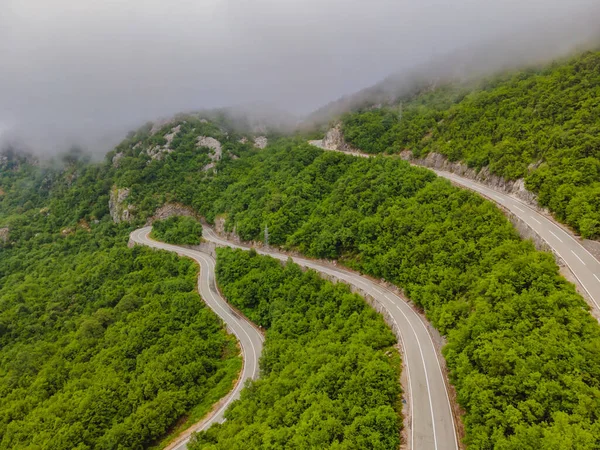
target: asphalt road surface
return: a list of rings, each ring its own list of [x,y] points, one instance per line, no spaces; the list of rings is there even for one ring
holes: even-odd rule
[[[600,262],[592,255],[569,233],[553,221],[515,197],[500,192],[474,181],[449,172],[435,170],[437,174],[454,182],[482,194],[511,211],[516,216],[522,220],[542,238],[567,265],[589,296],[588,302],[594,313],[595,317],[600,317]]]
[[[220,423],[224,421],[224,412],[231,403],[238,398],[246,380],[258,378],[259,368],[258,362],[263,348],[263,337],[247,319],[234,311],[220,295],[216,288],[215,273],[215,262],[213,258],[205,253],[155,241],[148,237],[152,227],[146,227],[132,232],[130,236],[135,243],[155,248],[171,251],[193,259],[200,265],[200,272],[198,280],[199,293],[208,306],[224,321],[227,327],[237,338],[241,345],[243,361],[242,373],[236,385],[216,411],[197,427],[192,427],[193,431],[201,431],[207,429],[214,423]],[[181,450],[186,448],[190,437],[189,430],[182,438],[168,448],[174,450]]]
[[[410,412],[409,423],[409,448],[416,450],[458,450],[458,441],[448,393],[444,377],[432,339],[422,318],[401,298],[391,291],[367,278],[352,272],[298,257],[292,257],[295,263],[335,277],[362,290],[377,300],[386,310],[400,331],[408,386],[405,393],[408,398]],[[221,238],[210,228],[204,227],[203,238],[218,245],[246,249],[247,247],[234,244]],[[285,261],[290,257],[288,255],[265,249],[256,249],[258,253],[266,255]]]

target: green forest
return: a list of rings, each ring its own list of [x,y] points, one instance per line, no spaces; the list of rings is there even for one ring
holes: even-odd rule
[[[381,317],[359,296],[351,293],[346,285],[323,281],[315,271],[303,272],[300,267],[290,261],[284,266],[277,260],[241,250],[218,249],[217,280],[226,298],[252,320],[266,329],[265,347],[260,361],[261,377],[243,390],[241,398],[228,409],[225,422],[195,436],[189,449],[296,449],[300,448],[331,449],[397,449],[400,443],[400,358],[395,347],[396,339]]]
[[[184,216],[173,216],[162,220],[157,220],[153,222],[152,227],[151,237],[158,240],[173,244],[188,245],[196,245],[201,242],[202,230],[202,225],[196,220],[190,217]]]
[[[558,440],[580,448],[596,448],[599,444],[598,416],[600,412],[600,330],[583,300],[560,275],[552,256],[535,250],[532,243],[521,241],[510,223],[494,205],[472,193],[456,188],[426,169],[411,167],[408,163],[384,157],[365,159],[320,150],[297,139],[278,139],[262,152],[243,146],[238,147],[239,159],[221,160],[215,173],[198,176],[188,171],[154,182],[168,188],[170,199],[190,206],[210,222],[225,219],[225,229],[236,232],[243,240],[264,240],[264,229],[269,229],[269,244],[300,251],[309,256],[336,259],[350,267],[400,286],[448,339],[445,354],[460,403],[465,411],[466,443],[473,449],[553,448]],[[152,190],[154,184],[132,185],[132,190]],[[187,177],[197,176],[197,183],[181,183]]]
[[[261,152],[253,152],[219,167],[217,175],[190,188],[186,197],[176,199],[192,206],[210,220],[226,218],[225,228],[236,231],[244,240],[262,240],[265,226],[269,229],[269,243],[316,257],[337,259],[350,267],[398,285],[419,306],[424,308],[430,320],[448,338],[445,354],[460,403],[465,411],[466,441],[470,448],[552,448],[559,439],[587,449],[599,446],[598,416],[600,412],[600,330],[583,300],[560,275],[552,255],[536,251],[531,242],[521,241],[510,223],[494,205],[472,193],[456,188],[426,169],[412,167],[406,162],[386,158],[364,159],[322,151],[298,141],[280,140]]]
[[[600,53],[589,52],[569,60],[556,62],[548,66],[513,72],[468,84],[448,84],[431,91],[405,98],[401,103],[393,107],[349,113],[343,119],[343,132],[348,142],[368,153],[398,153],[408,149],[418,158],[432,152],[440,153],[452,161],[461,161],[474,168],[488,167],[490,172],[510,180],[524,178],[526,188],[537,194],[541,205],[550,209],[557,219],[567,224],[586,238],[600,238]]]
[[[195,422],[231,389],[241,367],[241,358],[234,338],[226,333],[220,320],[204,305],[196,291],[197,267],[191,261],[141,247],[127,248],[127,235],[132,228],[112,224],[106,205],[94,205],[89,193],[109,188],[100,174],[106,169],[75,157],[55,167],[40,165],[25,157],[14,154],[0,170],[0,227],[9,227],[9,237],[0,247],[0,448],[87,449],[147,448],[159,442],[176,423]]]
[[[153,132],[150,124],[132,133],[98,164],[75,149],[49,162],[8,151],[0,164],[0,448],[141,448],[158,445],[172,427],[198,417],[231,387],[241,364],[235,343],[195,292],[196,266],[169,254],[126,246],[129,232],[145,224],[159,206],[173,202],[188,206],[211,223],[223,220],[225,229],[248,241],[263,241],[268,230],[270,244],[318,258],[334,259],[348,267],[399,286],[448,340],[443,352],[464,413],[465,443],[472,449],[600,448],[600,329],[584,301],[560,275],[552,255],[536,251],[531,242],[522,241],[498,208],[475,194],[456,188],[430,171],[391,157],[357,158],[312,147],[300,137],[270,138],[270,146],[260,151],[222,123],[183,116]],[[398,439],[399,417],[392,423],[389,411],[397,411],[398,361],[380,356],[394,343],[389,331],[361,299],[289,264],[283,267],[255,255],[223,251],[218,261],[219,281],[230,301],[267,330],[268,340],[263,364],[264,378],[249,387],[228,414],[227,423],[199,436],[196,445],[214,449],[243,444],[240,436],[278,443],[290,436],[338,445],[370,446],[386,428],[396,430],[385,438]],[[447,86],[410,98],[399,108],[359,112],[343,119],[346,138],[370,153],[395,153],[409,148],[419,157],[433,150],[512,179],[524,176],[528,186],[561,218],[590,238],[598,234],[597,73],[597,54],[591,53],[541,69],[508,74],[470,86]],[[354,357],[367,354],[369,364],[390,369],[390,395],[363,424],[347,410],[349,396],[362,393],[351,381],[337,395],[319,397],[315,411],[304,408],[294,417],[276,401],[314,397],[319,370],[336,368],[334,358]],[[112,223],[109,201],[116,188],[129,190],[123,204],[131,210],[132,222]],[[212,136],[222,144],[222,157],[213,163],[211,149],[197,145],[199,136]],[[331,410],[332,426],[316,433],[310,419]],[[326,315],[315,298],[348,308]],[[316,352],[327,351],[328,359],[313,367]],[[317,347],[327,335],[332,337],[331,346]],[[299,379],[283,383],[292,369]],[[350,320],[355,313],[370,329]]]

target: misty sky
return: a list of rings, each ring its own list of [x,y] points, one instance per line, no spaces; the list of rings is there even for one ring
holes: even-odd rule
[[[176,0],[2,0],[0,19],[0,135],[7,129],[23,129],[37,146],[54,147],[65,140],[85,138],[89,144],[147,121],[181,111],[258,102],[267,103],[301,115],[337,98],[373,84],[394,71],[403,71],[459,49],[479,46],[490,40],[507,42],[509,48],[527,48],[527,42],[514,44],[515,34],[524,40],[534,39],[558,53],[586,38],[600,20],[600,1],[594,0]]]

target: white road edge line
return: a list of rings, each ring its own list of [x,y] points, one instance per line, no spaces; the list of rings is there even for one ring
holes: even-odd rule
[[[598,311],[600,311],[600,305],[590,291],[572,268],[568,262],[563,258],[568,268],[588,295]],[[565,235],[574,242],[577,246],[588,254],[592,258],[597,260],[581,243],[568,233],[565,232]],[[478,183],[476,185],[475,191],[481,194],[487,195],[485,191],[493,192],[493,191]],[[538,213],[535,209],[523,202],[517,199],[513,199],[518,202],[533,214],[537,214],[543,217],[542,215]],[[446,178],[447,178],[444,174],[449,174],[452,172],[441,171],[433,169],[430,169],[440,176]],[[562,259],[562,256],[558,250],[554,248],[550,242],[544,237],[538,233],[540,237],[550,245],[558,254]],[[463,179],[459,179],[458,184],[465,186],[466,184]],[[553,226],[564,232],[560,227],[548,219]]]
[[[576,251],[571,250],[571,252],[585,267],[586,263],[577,255],[578,254],[574,252]]]
[[[418,317],[429,339],[433,349],[440,374],[441,374],[444,387],[444,391],[446,395],[447,403],[451,418],[452,422],[452,427],[455,440],[456,449],[460,448],[458,436],[456,432],[456,424],[454,416],[454,412],[452,408],[450,398],[446,384],[443,376],[443,372],[441,366],[433,340],[429,331],[425,325],[424,321],[420,315],[415,313]],[[414,314],[414,312],[407,303],[400,297],[385,287],[385,291],[389,292],[394,298],[399,300],[403,303],[407,305]],[[403,312],[402,311],[399,305],[392,300],[399,311]],[[386,293],[386,298],[390,299]]]
[[[407,378],[408,388],[410,395],[409,399],[410,405],[410,412],[411,416],[414,415],[413,393],[410,375],[410,367],[409,363],[408,354],[404,341],[404,337],[402,334],[402,330],[399,326],[396,320],[388,309],[384,307],[394,322],[398,331],[400,335],[400,339],[401,343],[403,349],[405,349],[405,353],[403,356],[406,361]],[[410,448],[414,450],[414,424],[411,420],[411,444]]]
[[[253,378],[257,371],[257,366],[256,349],[242,322],[237,320],[228,313],[215,296],[210,286],[210,275],[209,273],[212,261],[201,253],[193,250],[185,250],[178,247],[156,241],[149,237],[150,231],[145,234],[140,230],[137,236],[142,243],[145,241],[152,247],[174,252],[181,255],[190,257],[198,262],[200,266],[201,273],[198,278],[201,280],[203,271],[206,275],[206,287],[211,298],[212,302],[212,306],[215,306],[237,326],[238,330],[232,325],[230,328],[233,334],[237,336],[240,343],[243,342],[239,337],[239,330],[245,334],[249,341],[253,356],[252,364],[254,368],[249,378]],[[250,372],[250,364],[246,364],[247,357],[243,362],[242,376],[238,379],[238,383],[225,399],[227,399],[224,403],[198,431],[206,430],[216,419],[223,410],[229,407],[230,403],[229,399],[233,398],[246,384],[239,381],[248,378],[243,376],[246,371]],[[188,437],[178,444],[176,448],[186,445],[190,438]],[[207,267],[204,271],[202,265],[197,258],[201,259]],[[202,295],[200,286],[198,286],[199,294]],[[265,340],[259,335],[261,341]]]
[[[429,403],[431,414],[433,435],[434,441],[434,448],[437,449],[438,448],[436,431],[436,423],[435,421],[433,404],[431,394],[431,389],[427,367],[421,344],[418,338],[418,335],[410,320],[402,310],[398,308],[408,323],[416,338],[416,342],[422,359],[423,367],[425,375],[425,379],[427,387]],[[437,360],[437,354],[436,357]]]
[[[597,281],[600,282],[600,278],[595,274],[593,274]]]

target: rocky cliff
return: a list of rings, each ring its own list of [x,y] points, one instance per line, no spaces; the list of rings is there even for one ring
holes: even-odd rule
[[[536,195],[525,188],[524,180],[522,179],[511,181],[490,173],[489,168],[485,167],[479,170],[473,168],[469,168],[466,164],[459,162],[450,162],[444,155],[433,152],[429,153],[425,158],[415,158],[410,150],[405,150],[400,154],[401,158],[409,161],[413,164],[453,173],[463,177],[471,179],[488,186],[492,188],[517,197],[536,209],[543,210],[538,204]]]
[[[327,131],[327,132],[322,140],[317,140],[309,141],[309,143],[318,147],[328,150],[332,150],[346,152],[357,153],[361,153],[361,151],[355,148],[346,142],[344,138],[341,124],[337,124],[336,126]]]
[[[129,196],[130,192],[130,188],[118,188],[114,187],[111,190],[109,200],[109,211],[114,223],[126,222],[130,222],[133,218],[132,214],[135,209],[133,205],[126,204],[126,200]]]

